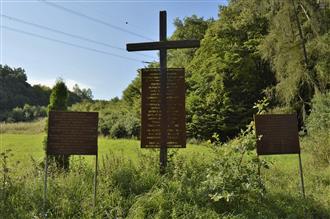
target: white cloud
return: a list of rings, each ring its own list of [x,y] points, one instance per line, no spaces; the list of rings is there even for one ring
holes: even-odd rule
[[[28,83],[32,84],[30,85],[35,85],[39,84],[47,86],[51,88],[55,85],[56,79],[36,79],[38,80],[32,79],[28,79]],[[70,79],[64,79],[65,84],[67,85],[68,89],[72,91],[75,84],[79,84],[77,85],[81,88],[88,88],[92,89],[93,87],[87,84]]]

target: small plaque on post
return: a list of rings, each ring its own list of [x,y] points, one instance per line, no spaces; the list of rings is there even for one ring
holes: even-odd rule
[[[256,134],[259,139],[257,141],[257,154],[260,155],[286,154],[300,154],[300,149],[298,131],[298,124],[296,114],[273,114],[271,115],[255,115],[254,120],[255,120]]]
[[[98,119],[98,112],[66,112],[52,111],[49,113],[48,128],[47,151],[47,155],[97,155]]]

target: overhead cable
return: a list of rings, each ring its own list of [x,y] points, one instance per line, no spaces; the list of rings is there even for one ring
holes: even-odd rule
[[[99,53],[106,55],[113,56],[119,58],[125,59],[141,63],[145,62],[144,61],[133,58],[127,57],[101,50],[88,47],[72,43],[56,39],[29,32],[22,30],[14,28],[8,26],[2,25],[1,28],[9,30],[15,32],[23,34],[32,36],[50,41],[51,41],[67,45],[74,47],[91,51]]]
[[[93,17],[77,11],[70,9],[60,5],[53,2],[48,1],[44,0],[38,0],[48,5],[61,10],[75,15],[92,21],[103,25],[108,27],[114,29],[130,34],[138,37],[153,41],[154,40],[142,35],[126,29],[121,27],[104,21],[98,18],[95,18]]]
[[[7,19],[24,24],[36,27],[42,29],[50,31],[56,33],[79,39],[82,40],[96,44],[108,47],[114,49],[124,51],[126,51],[126,49],[118,47],[102,42],[87,38],[79,35],[73,34],[56,29],[41,25],[17,18],[3,14],[1,14],[1,16]],[[153,58],[155,57],[143,54],[139,54],[141,55],[149,58]]]

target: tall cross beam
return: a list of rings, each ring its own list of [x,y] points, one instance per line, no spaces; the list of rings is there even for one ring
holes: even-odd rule
[[[160,30],[159,41],[155,42],[131,43],[127,44],[127,51],[131,52],[135,51],[156,50],[160,50],[160,93],[161,125],[161,136],[160,159],[160,171],[162,174],[165,173],[165,169],[167,164],[167,126],[168,120],[166,113],[167,106],[166,99],[167,73],[167,49],[190,48],[195,48],[200,46],[200,40],[187,40],[171,41],[167,41],[167,16],[166,11],[160,11],[159,30]]]

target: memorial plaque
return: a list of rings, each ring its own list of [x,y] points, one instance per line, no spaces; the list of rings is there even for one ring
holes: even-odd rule
[[[152,69],[142,69],[142,107],[141,148],[161,148],[161,114],[160,103],[161,99],[160,92],[160,69],[150,68]],[[186,144],[185,109],[185,80],[184,69],[180,68],[169,68],[166,72],[167,76],[166,91],[166,108],[165,112],[167,121],[167,142],[166,146],[170,148],[184,148]]]
[[[255,115],[254,120],[255,118],[256,133],[257,137],[261,136],[261,140],[257,139],[257,154],[260,155],[285,154],[300,154],[300,149],[298,131],[298,123],[297,119],[296,114],[273,114],[271,115]]]
[[[49,113],[48,128],[47,155],[97,155],[98,119],[98,112],[66,112],[52,111]]]

